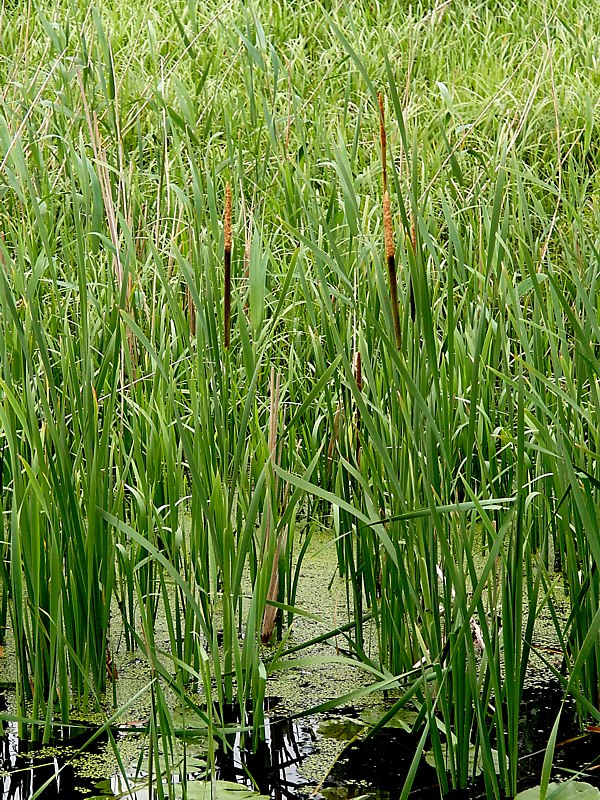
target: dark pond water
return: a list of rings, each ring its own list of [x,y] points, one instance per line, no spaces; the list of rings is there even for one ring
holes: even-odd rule
[[[115,797],[125,791],[125,785],[121,777],[85,778],[69,762],[74,752],[86,743],[94,731],[88,727],[59,728],[49,757],[46,750],[34,744],[19,740],[16,734],[16,726],[5,722],[0,740],[1,769],[4,774],[0,778],[0,800],[29,800],[40,789],[43,800],[81,800],[101,797]],[[251,746],[251,736],[238,733],[228,736],[228,746],[220,748],[216,757],[216,779],[243,784],[277,800],[300,798],[299,790],[308,783],[298,771],[299,765],[313,752],[316,733],[314,721],[275,720],[269,713],[273,701],[266,701],[265,737],[254,752]],[[101,755],[108,745],[108,734],[101,734],[85,753]],[[239,715],[231,708],[224,721],[228,725],[234,726],[240,722]],[[146,789],[133,793],[133,800],[144,800],[150,795]],[[131,734],[114,733],[118,743],[131,738]],[[0,713],[6,710],[5,698],[0,694]],[[189,772],[188,780],[198,779],[198,772]]]
[[[251,737],[235,734],[229,739],[229,748],[220,748],[216,757],[217,779],[242,783],[250,788],[254,786],[261,794],[269,795],[277,800],[300,797],[299,788],[308,786],[308,781],[300,774],[299,767],[306,758],[313,753],[317,736],[314,720],[280,720],[276,719],[277,699],[271,698],[265,702],[265,740],[259,743],[257,749],[253,751]],[[241,723],[237,707],[232,707],[225,715],[224,723],[234,726]],[[245,722],[251,724],[251,714]],[[300,793],[304,798],[307,793]]]
[[[87,798],[98,795],[98,791],[94,788],[94,781],[88,781],[77,774],[65,755],[73,749],[80,749],[94,732],[88,729],[74,727],[57,731],[57,742],[52,751],[53,755],[47,755],[38,745],[20,740],[16,734],[16,727],[5,721],[0,739],[0,752],[2,775],[0,779],[0,800],[28,800],[41,790],[40,796],[46,800],[57,798]],[[99,736],[93,747],[98,751],[108,742],[105,734]],[[7,710],[4,698],[0,695],[0,712]]]
[[[301,763],[317,750],[322,739],[314,719],[294,721],[276,719],[276,710],[267,706],[265,718],[265,739],[254,753],[250,746],[252,737],[232,733],[227,746],[217,753],[217,778],[252,786],[252,776],[259,791],[277,800],[306,798],[314,789],[301,774]],[[0,740],[3,776],[0,780],[0,800],[28,800],[50,780],[40,796],[46,800],[61,798],[84,799],[115,796],[122,787],[117,777],[101,782],[80,776],[68,762],[73,752],[87,741],[91,733],[89,729],[62,729],[52,755],[44,757],[39,748],[18,740],[14,727],[6,722]],[[419,738],[399,729],[386,729],[366,741],[358,739],[349,744],[333,767],[317,796],[331,800],[345,800],[364,796],[378,800],[397,800]],[[521,721],[521,789],[537,784],[547,741],[562,699],[561,686],[550,683],[526,690]],[[600,788],[600,733],[581,734],[575,710],[571,704],[563,712],[554,761],[554,779],[566,779],[576,771],[585,769],[582,779]],[[428,800],[440,797],[435,771],[422,758],[411,795],[416,800]],[[454,800],[475,800],[483,796],[483,783],[476,782],[468,792],[453,793]],[[104,734],[93,744],[93,751],[99,754],[108,742]],[[240,721],[232,709],[226,723],[234,725]],[[135,795],[136,800],[149,797],[146,790]],[[346,717],[353,712],[345,709]]]
[[[390,800],[397,798],[419,742],[419,736],[395,729],[384,730],[366,741],[356,741],[348,747],[333,769],[322,791],[328,800],[362,797]],[[551,682],[527,688],[524,693],[520,723],[520,748],[519,791],[538,785],[545,751],[550,733],[561,705],[563,693],[559,683]],[[580,779],[600,788],[600,733],[581,733],[574,702],[567,702],[561,716],[553,765],[552,780],[565,780],[582,770]],[[420,762],[410,797],[416,800],[432,800],[441,796],[435,771],[423,758]],[[485,796],[484,782],[482,778],[475,781],[468,791],[454,791],[447,796],[455,800],[476,800]]]

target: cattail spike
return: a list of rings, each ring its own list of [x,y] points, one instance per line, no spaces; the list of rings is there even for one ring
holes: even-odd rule
[[[230,343],[231,314],[231,261],[232,239],[232,231],[231,188],[228,181],[225,190],[224,231],[224,265],[225,269],[224,284],[224,345],[225,349],[229,349]]]
[[[378,97],[380,116],[380,137],[381,149],[382,171],[382,177],[383,189],[384,195],[387,191],[387,156],[385,122],[385,116],[384,101],[382,93],[378,92]]]
[[[385,253],[386,261],[389,261],[390,257],[395,258],[395,250],[390,200],[388,192],[386,191],[383,198],[384,231]]]
[[[231,188],[228,181],[225,188],[225,200],[224,223],[224,243],[225,251],[231,252],[232,246],[232,211]]]
[[[390,201],[388,192],[386,191],[383,198],[384,226],[385,248],[385,254],[388,270],[389,284],[395,340],[397,348],[400,349],[401,345],[401,329],[399,315],[397,280],[395,261],[395,251]]]
[[[383,212],[385,257],[388,269],[390,297],[396,346],[399,350],[401,346],[401,331],[399,313],[397,282],[395,259],[395,249],[393,227],[390,199],[387,188],[387,159],[384,100],[383,94],[379,91],[378,98],[380,121],[380,133],[382,168],[383,198]]]

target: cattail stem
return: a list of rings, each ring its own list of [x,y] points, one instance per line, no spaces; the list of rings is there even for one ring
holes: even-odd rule
[[[224,283],[224,345],[225,349],[229,349],[230,345],[231,312],[231,253],[232,249],[231,196],[231,191],[230,184],[227,182],[225,192],[224,231],[224,266],[225,270]]]
[[[401,346],[401,331],[399,313],[397,282],[395,259],[395,250],[389,193],[385,191],[383,199],[384,225],[385,249],[385,255],[387,264],[389,279],[390,297],[392,308],[392,314],[396,345],[399,350]]]

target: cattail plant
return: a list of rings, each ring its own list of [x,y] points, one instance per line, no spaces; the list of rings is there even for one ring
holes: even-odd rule
[[[231,308],[231,262],[232,240],[231,213],[231,188],[229,182],[227,182],[225,192],[224,229],[224,268],[225,272],[224,279],[224,347],[228,350],[230,346]]]
[[[391,210],[389,195],[387,185],[386,140],[384,106],[383,97],[380,92],[378,96],[380,115],[380,132],[382,167],[383,202],[385,255],[388,270],[390,297],[396,347],[400,350],[401,344],[401,329],[400,325],[395,257],[395,251]]]

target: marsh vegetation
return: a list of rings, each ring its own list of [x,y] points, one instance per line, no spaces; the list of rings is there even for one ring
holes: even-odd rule
[[[323,710],[386,690],[394,701],[376,727],[409,708],[419,743],[399,794],[406,799],[424,746],[431,750],[441,792],[467,787],[480,763],[489,798],[517,793],[520,709],[530,664],[544,662],[585,720],[600,720],[600,362],[599,9],[584,2],[322,2],[105,2],[4,0],[0,12],[0,630],[14,645],[16,713],[20,737],[49,742],[55,725],[99,713],[108,736],[136,698],[117,702],[120,657],[135,651],[148,677],[138,692],[149,700],[144,769],[158,797],[187,792],[175,755],[189,728],[206,739],[207,776],[219,741],[227,747],[227,709],[237,705],[244,734],[257,746],[263,735],[263,703],[271,674],[312,666],[361,669],[368,681],[319,704]],[[302,565],[315,534],[333,541],[346,611],[334,620],[315,602],[298,602]],[[536,641],[536,619],[549,617],[558,665]],[[295,621],[309,619],[319,626],[306,640],[296,634]],[[547,787],[557,727],[550,738],[543,779]],[[316,641],[337,643],[325,653],[304,650]],[[170,712],[174,701],[185,711],[177,721]]]

